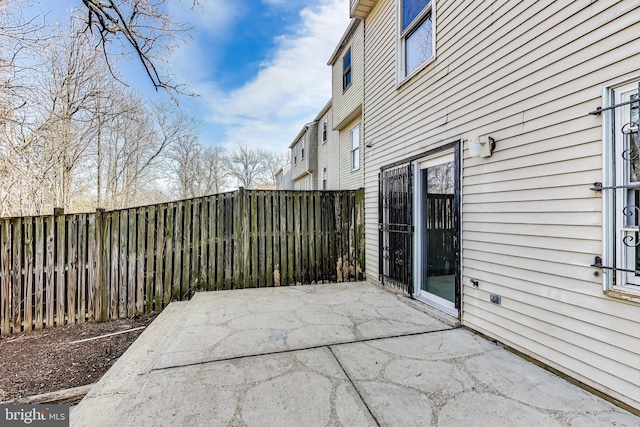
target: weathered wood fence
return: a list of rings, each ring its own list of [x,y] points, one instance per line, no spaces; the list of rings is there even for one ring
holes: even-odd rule
[[[171,301],[187,299],[196,291],[362,280],[364,267],[364,217],[363,190],[330,192],[310,191],[269,191],[241,190],[233,192],[137,208],[89,213],[0,219],[0,331],[3,335],[58,325],[122,318],[160,310]]]

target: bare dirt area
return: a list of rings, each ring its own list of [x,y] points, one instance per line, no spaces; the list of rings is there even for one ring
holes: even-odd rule
[[[90,323],[40,330],[13,336],[0,337],[0,401],[12,401],[16,399],[94,383],[108,370],[145,329],[141,329],[107,337],[76,343],[71,342],[149,325],[155,317],[153,313],[145,316],[100,323]]]

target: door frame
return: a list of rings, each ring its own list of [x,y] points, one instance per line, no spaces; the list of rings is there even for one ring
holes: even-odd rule
[[[455,276],[455,301],[454,305],[457,312],[457,318],[460,319],[462,314],[461,303],[462,296],[461,289],[461,279],[462,275],[461,264],[461,206],[462,148],[462,140],[455,141],[413,156],[385,165],[380,168],[381,173],[387,170],[403,165],[408,165],[413,168],[412,181],[415,181],[417,168],[416,164],[423,159],[437,157],[439,153],[443,153],[449,150],[453,150],[454,156],[454,169],[455,167],[454,180],[455,189],[454,196],[454,207],[455,211],[454,216],[454,242],[455,264],[454,268]],[[411,197],[412,206],[410,230],[413,234],[412,241],[411,261],[412,265],[411,274],[411,283],[406,291],[411,297],[414,297],[416,286],[419,288],[415,273],[416,266],[418,265],[415,251],[416,245],[416,235],[419,233],[413,233],[415,226],[415,204],[413,200],[416,196],[415,189],[413,189]],[[378,242],[380,249],[379,268],[381,273],[383,271],[382,240]],[[379,200],[379,209],[382,210],[382,200]],[[385,283],[382,276],[380,282]],[[455,313],[449,311],[449,314],[456,315]],[[429,304],[429,301],[419,300]],[[382,236],[382,228],[380,232]]]
[[[460,252],[459,248],[460,236],[460,174],[457,145],[452,147],[444,148],[415,161],[413,172],[414,176],[414,211],[413,216],[417,224],[414,235],[414,270],[413,274],[414,280],[414,294],[417,299],[455,317],[460,317]],[[429,292],[422,290],[423,274],[423,266],[426,254],[422,253],[424,235],[421,223],[425,220],[424,216],[423,193],[421,174],[427,168],[449,162],[453,162],[454,170],[454,190],[453,213],[454,240],[453,244],[454,254],[454,301],[449,301]]]

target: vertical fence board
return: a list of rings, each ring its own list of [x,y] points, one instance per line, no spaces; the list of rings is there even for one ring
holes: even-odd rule
[[[11,234],[10,231],[10,220],[7,219],[2,221],[1,227],[2,247],[2,287],[0,291],[1,307],[1,332],[3,335],[7,335],[11,333],[11,327],[10,323],[11,315],[11,296],[10,273]]]
[[[293,199],[291,196],[294,192],[288,192],[285,199],[286,209],[286,223],[283,229],[286,233],[287,239],[287,252],[285,256],[287,257],[287,267],[286,284],[295,284],[294,273],[295,266],[294,262],[295,258],[295,246],[294,233],[295,227],[294,222]]]
[[[163,274],[165,254],[165,213],[167,206],[165,205],[159,205],[156,210],[155,231],[156,238],[155,247],[155,266],[153,278],[154,284],[153,283],[154,289],[153,307],[147,311],[155,310],[157,313],[162,309],[163,291]],[[151,293],[148,298],[151,298]]]
[[[249,190],[240,193],[240,198],[239,202],[240,208],[240,214],[236,217],[240,220],[237,223],[240,228],[238,234],[240,237],[240,244],[237,250],[240,254],[238,258],[240,262],[239,270],[240,288],[245,288],[251,286],[251,282],[253,273],[251,266],[252,236],[252,228],[255,212],[252,211],[251,200],[251,196],[254,190]]]
[[[34,218],[28,217],[23,219],[24,229],[24,295],[23,299],[24,301],[23,308],[24,312],[23,317],[24,321],[23,325],[24,331],[31,331],[33,327],[33,313],[34,295],[33,290],[34,268],[34,243],[33,236]]]
[[[171,300],[171,294],[173,275],[173,253],[174,249],[173,245],[174,239],[174,231],[175,225],[174,221],[175,213],[175,204],[170,202],[167,206],[165,225],[165,249],[164,253],[165,267],[164,279],[163,300],[163,307],[167,305]]]
[[[217,267],[216,260],[215,242],[216,220],[216,210],[215,206],[216,196],[210,196],[207,201],[208,209],[208,213],[207,226],[208,230],[207,241],[208,255],[207,270],[207,290],[211,291],[215,289],[216,279],[216,271]]]
[[[143,208],[137,208],[137,255],[136,272],[135,313],[138,317],[143,314],[145,310],[145,295],[149,295],[146,291],[147,286],[145,265],[146,255],[145,249],[153,252],[153,245],[150,250],[147,246],[146,235],[151,236],[152,234],[148,228],[147,217],[147,209]]]
[[[234,211],[233,212],[234,203],[233,194],[225,194],[225,207],[223,211],[224,219],[224,234],[223,238],[224,252],[224,280],[223,289],[231,289],[232,271],[232,256],[233,234],[233,219]]]
[[[10,243],[11,240],[9,220],[3,220],[0,226],[1,230],[0,232],[2,248],[1,258],[2,278],[2,285],[0,289],[0,294],[1,310],[0,314],[1,330],[2,335],[6,335],[11,333],[11,327],[10,323],[11,315],[11,298],[10,275],[10,254],[11,250]]]
[[[317,283],[317,266],[316,243],[318,232],[320,231],[315,222],[315,203],[318,193],[315,191],[309,194],[307,206],[308,229],[310,234],[309,237],[308,247],[309,255],[309,283]]]
[[[200,247],[199,268],[200,290],[208,290],[208,284],[207,267],[209,263],[208,241],[209,223],[209,197],[201,199],[200,208],[200,231],[199,241]]]
[[[119,270],[118,266],[120,262],[119,252],[120,242],[120,213],[117,211],[113,211],[110,216],[111,221],[111,231],[110,248],[111,258],[110,281],[110,318],[113,320],[119,318],[118,314],[119,282]]]
[[[194,199],[192,203],[191,243],[192,248],[191,255],[191,264],[190,281],[191,295],[201,289],[201,275],[200,271],[201,259],[203,258],[201,244],[201,233],[203,228],[202,224],[201,209],[202,204],[200,199]]]
[[[63,214],[56,217],[56,239],[55,243],[56,249],[56,284],[55,282],[56,290],[56,326],[65,326],[65,305],[66,297],[65,293],[66,289],[65,258],[66,244],[66,219],[64,214]]]
[[[325,244],[324,241],[326,235],[326,231],[322,225],[322,217],[321,213],[322,199],[322,192],[316,192],[314,200],[314,227],[317,229],[315,242],[316,246],[315,254],[317,258],[316,263],[316,282],[319,283],[324,279],[324,271],[323,267],[325,254],[323,252]]]
[[[184,215],[183,222],[184,226],[183,231],[183,249],[182,272],[182,278],[180,284],[180,296],[178,300],[190,297],[191,287],[191,276],[190,272],[191,266],[191,255],[193,250],[191,236],[192,238],[193,214],[193,207],[191,199],[184,202]]]
[[[106,321],[110,319],[111,307],[110,308],[111,292],[111,267],[112,262],[111,257],[112,251],[111,247],[112,241],[112,232],[111,227],[112,215],[106,214],[103,209],[96,212],[98,221],[96,223],[96,234],[100,234],[101,238],[96,246],[96,250],[99,258],[101,258],[100,262],[97,266],[97,279],[100,281],[101,287],[97,293],[97,297],[99,302],[99,312],[98,321]]]
[[[274,212],[273,223],[273,242],[274,286],[278,286],[282,283],[283,267],[282,251],[284,250],[283,246],[281,222],[282,218],[281,202],[282,192],[276,192],[274,195],[272,208]]]
[[[77,229],[78,215],[68,215],[65,219],[67,230],[67,287],[66,291],[67,301],[67,320],[68,324],[76,324],[76,312],[77,280]]]
[[[21,331],[22,319],[21,313],[22,293],[22,268],[21,264],[22,250],[22,224],[20,218],[14,218],[11,225],[12,233],[12,267],[10,284],[12,292],[11,303],[13,333],[18,333]]]
[[[99,291],[98,283],[98,271],[99,273],[97,250],[99,238],[101,231],[97,230],[98,210],[95,215],[89,215],[88,220],[87,239],[88,237],[87,260],[87,320],[90,322],[95,321],[96,315],[99,311],[99,304],[97,301],[97,295]]]
[[[269,192],[264,198],[265,204],[265,258],[266,256],[265,265],[265,286],[274,286],[274,281],[273,242],[273,219],[274,215],[273,206],[273,193]]]
[[[299,234],[300,238],[300,283],[309,283],[309,251],[308,247],[309,241],[309,228],[307,210],[309,192],[306,191],[300,194],[299,210],[300,212],[300,230]]]
[[[243,269],[245,262],[246,253],[244,249],[246,237],[245,232],[248,228],[244,226],[246,220],[244,208],[245,192],[242,188],[233,196],[233,213],[231,218],[233,231],[232,244],[232,257],[231,259],[233,276],[231,280],[231,289],[237,289],[242,287],[242,281]]]
[[[46,327],[53,327],[54,325],[55,305],[54,307],[55,275],[55,217],[50,216],[45,219],[46,233],[46,269],[45,292],[46,322]]]
[[[37,331],[43,328],[44,303],[43,299],[44,285],[44,253],[46,244],[46,240],[44,232],[44,217],[35,217],[35,254],[34,301],[34,326]]]
[[[247,258],[247,264],[250,264],[248,271],[247,277],[245,277],[245,286],[252,287],[258,287],[260,268],[258,262],[259,242],[259,232],[258,228],[259,218],[259,214],[257,202],[257,192],[253,190],[248,193],[248,208],[250,215],[244,214],[249,220],[249,233],[247,241],[248,247],[245,251]],[[247,271],[246,266],[244,271]]]
[[[127,258],[128,228],[129,220],[127,210],[120,211],[119,220],[119,242],[117,250],[119,259],[118,262],[117,282],[118,290],[118,295],[117,318],[122,318],[127,317],[127,265],[128,267]]]
[[[225,230],[226,228],[226,219],[224,212],[226,201],[226,195],[221,195],[216,197],[216,219],[217,223],[216,244],[216,285],[215,289],[218,290],[224,289],[224,280],[227,267],[225,254],[226,246]]]
[[[147,209],[145,218],[146,226],[146,259],[144,269],[144,279],[145,283],[144,298],[144,306],[143,310],[145,313],[149,313],[154,310],[154,304],[157,293],[154,292],[154,284],[156,281],[156,277],[155,273],[160,267],[155,265],[156,249],[156,235],[157,230],[156,219],[156,206],[151,206]]]
[[[173,226],[174,228],[174,242],[173,257],[174,255],[173,268],[172,298],[179,301],[181,298],[182,267],[183,235],[183,219],[184,203],[179,201],[176,205],[176,209]]]
[[[89,215],[85,214],[82,214],[78,216],[80,220],[78,227],[78,273],[77,296],[77,319],[78,323],[86,323],[87,301],[87,290],[88,286],[87,281],[88,255],[87,228]]]
[[[137,278],[136,279],[137,265],[137,219],[136,210],[129,210],[127,213],[128,219],[128,223],[127,227],[128,233],[127,239],[128,243],[126,248],[127,258],[127,281],[126,279],[127,287],[126,312],[127,317],[132,317],[135,313],[135,305]]]

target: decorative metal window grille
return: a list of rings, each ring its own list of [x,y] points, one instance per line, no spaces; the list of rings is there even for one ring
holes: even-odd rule
[[[412,295],[413,291],[412,270],[413,236],[414,231],[412,213],[413,191],[411,162],[407,166],[382,171],[379,175],[379,267],[380,281],[384,284],[397,288]]]
[[[603,192],[605,221],[611,224],[604,224],[611,231],[605,244],[605,258],[598,256],[592,266],[614,271],[609,284],[621,286],[627,285],[640,286],[640,212],[640,141],[638,137],[638,130],[640,119],[640,82],[636,89],[627,87],[611,91],[612,105],[590,112],[595,115],[606,114],[605,121],[610,140],[605,148],[605,183],[595,183],[591,190]]]

